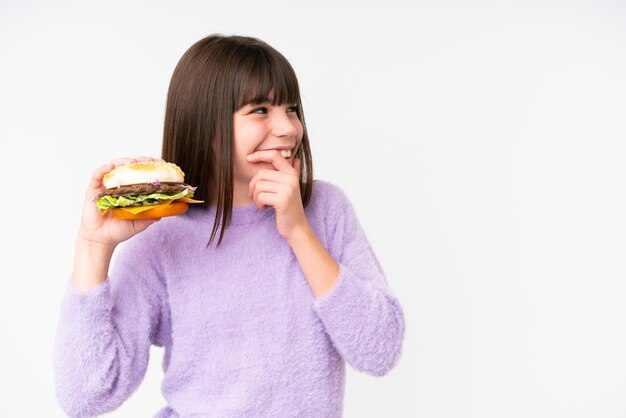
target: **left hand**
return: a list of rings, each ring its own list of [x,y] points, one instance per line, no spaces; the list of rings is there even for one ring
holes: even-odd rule
[[[288,241],[298,230],[307,226],[308,222],[304,213],[299,185],[300,165],[300,159],[294,158],[293,166],[276,150],[256,151],[247,157],[248,161],[253,163],[266,162],[273,164],[274,170],[262,169],[250,181],[248,194],[259,209],[266,209],[269,205],[275,209],[275,217],[278,233]]]

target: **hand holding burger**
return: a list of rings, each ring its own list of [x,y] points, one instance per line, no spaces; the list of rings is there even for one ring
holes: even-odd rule
[[[93,172],[86,191],[79,231],[76,241],[74,266],[72,281],[75,288],[82,291],[90,289],[105,281],[113,251],[118,244],[145,230],[163,216],[171,216],[174,212],[186,210],[177,205],[176,211],[159,213],[161,207],[177,203],[186,204],[191,203],[193,194],[181,192],[173,194],[171,189],[167,190],[159,189],[162,193],[140,193],[148,189],[123,189],[130,183],[130,175],[126,177],[129,181],[122,181],[115,173],[130,173],[129,169],[137,164],[141,166],[159,166],[166,164],[163,160],[147,157],[128,158],[124,157],[112,161],[100,167]],[[99,202],[107,207],[100,211],[94,202],[95,195],[110,203]],[[155,178],[144,181],[135,176],[133,182],[138,181],[156,183]],[[185,193],[182,201],[178,202],[175,195]],[[153,194],[165,194],[167,199],[161,199]],[[147,207],[140,209],[132,209],[133,205]],[[132,218],[133,211],[139,211],[136,218]],[[101,216],[110,211],[114,216]],[[125,193],[114,197],[116,191]],[[170,185],[168,181],[158,181]],[[179,176],[175,180],[183,180]],[[119,172],[115,171],[122,168]]]

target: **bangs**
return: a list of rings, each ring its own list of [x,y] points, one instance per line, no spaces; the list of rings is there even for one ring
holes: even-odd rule
[[[300,97],[298,83],[294,70],[282,55],[269,53],[255,48],[248,48],[239,65],[238,82],[235,83],[234,100],[236,107],[233,112],[248,104],[257,104],[269,102],[273,105],[292,104],[300,104]]]

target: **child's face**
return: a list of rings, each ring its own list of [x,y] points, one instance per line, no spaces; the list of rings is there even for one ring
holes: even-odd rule
[[[234,170],[234,187],[245,186],[246,194],[249,182],[260,169],[275,169],[272,164],[267,162],[251,163],[246,160],[247,156],[257,151],[268,150],[290,151],[291,155],[284,158],[292,165],[295,154],[302,140],[303,134],[303,127],[296,113],[296,108],[293,104],[272,105],[270,101],[265,103],[246,105],[234,113],[234,135],[233,164]]]

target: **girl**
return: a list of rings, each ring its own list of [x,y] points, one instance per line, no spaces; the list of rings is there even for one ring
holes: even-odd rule
[[[197,42],[183,55],[174,72],[167,97],[162,159],[178,164],[186,174],[186,183],[198,186],[195,196],[206,203],[181,215],[160,220],[124,221],[100,215],[92,199],[103,190],[103,175],[114,167],[146,158],[114,160],[95,171],[87,190],[81,225],[77,238],[73,275],[62,304],[55,355],[57,393],[61,406],[70,416],[91,416],[115,409],[134,392],[145,374],[151,344],[164,347],[162,392],[168,404],[156,417],[342,416],[345,364],[374,375],[384,375],[398,361],[405,325],[400,306],[387,285],[381,269],[345,195],[332,184],[312,180],[312,161],[296,75],[287,60],[269,45],[255,38],[210,36]],[[115,253],[115,263],[108,269],[115,248],[128,239]]]

